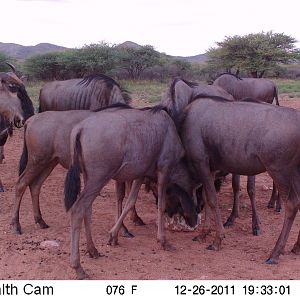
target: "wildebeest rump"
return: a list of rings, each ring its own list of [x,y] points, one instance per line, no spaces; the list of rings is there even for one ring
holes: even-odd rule
[[[185,112],[180,133],[190,167],[197,179],[203,183],[207,201],[213,212],[216,220],[216,236],[209,249],[219,250],[224,236],[224,229],[222,223],[213,182],[215,170],[220,170],[232,173],[251,176],[267,171],[277,186],[285,205],[285,218],[282,230],[267,263],[277,263],[286,243],[292,225],[300,205],[299,195],[300,191],[300,176],[299,172],[300,160],[300,112],[292,109],[265,104],[260,104],[248,102],[229,102],[225,100],[214,100],[209,98],[197,99],[188,106]],[[293,253],[300,253],[300,233],[293,249]]]
[[[80,79],[73,79],[62,81],[55,81],[47,83],[41,88],[39,99],[39,112],[52,110],[56,111],[73,110],[95,110],[115,103],[122,102],[129,103],[130,99],[128,93],[112,78],[102,74],[97,74],[95,75],[90,75]]]
[[[117,235],[124,218],[130,209],[134,206],[139,189],[143,181],[144,177],[157,178],[158,184],[158,239],[165,250],[169,247],[164,234],[163,217],[166,204],[165,197],[170,175],[177,165],[186,176],[178,176],[177,186],[170,187],[170,196],[175,187],[175,194],[180,198],[189,198],[190,202],[185,202],[190,208],[185,208],[188,214],[189,225],[194,226],[197,221],[196,208],[193,209],[192,190],[192,184],[184,165],[181,161],[184,151],[174,123],[170,117],[165,111],[159,107],[146,110],[128,109],[122,109],[115,111],[102,111],[86,119],[74,127],[71,134],[71,152],[72,156],[71,165],[67,174],[65,184],[65,205],[67,210],[71,209],[71,265],[76,271],[79,278],[85,278],[86,274],[80,264],[79,251],[79,244],[80,226],[85,215],[91,208],[92,203],[106,183],[111,179],[121,182],[134,180],[131,192],[119,219],[111,230],[109,243],[113,244],[117,242]],[[84,181],[84,187],[78,198],[77,197],[80,191],[80,169],[83,173]],[[95,247],[91,238],[91,234],[88,234],[88,248],[94,252]]]

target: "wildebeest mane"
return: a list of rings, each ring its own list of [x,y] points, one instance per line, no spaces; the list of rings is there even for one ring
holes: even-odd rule
[[[111,105],[104,107],[93,110],[91,111],[96,112],[102,111],[113,108],[124,109],[132,109],[134,108],[129,105],[129,104],[118,102],[119,103],[115,103]]]
[[[21,103],[21,107],[24,113],[24,119],[26,120],[33,115],[34,115],[34,108],[31,99],[30,99],[24,86],[22,86],[18,88],[17,95],[20,100]]]
[[[234,77],[239,80],[244,80],[242,78],[235,74],[233,74],[228,72],[224,72],[224,73],[219,74],[216,78],[215,80],[223,75],[230,75]]]
[[[233,101],[227,99],[220,96],[214,96],[206,94],[199,94],[195,96],[194,96],[191,101],[192,102],[196,100],[201,99],[207,98],[211,99],[215,101],[224,102],[232,103]]]
[[[171,99],[174,103],[175,101],[175,87],[177,83],[177,82],[182,81],[186,84],[191,88],[194,88],[198,86],[198,84],[193,82],[190,82],[186,80],[179,77],[178,77],[174,79],[170,87],[170,91]]]
[[[265,104],[267,103],[253,98],[247,97],[245,99],[244,97],[241,101],[240,99],[240,102],[249,102],[254,103]]]
[[[215,101],[219,102],[228,103],[233,103],[233,101],[227,99],[219,96],[215,96],[204,94],[198,94],[191,99],[190,103],[191,103],[197,100],[202,99],[208,98]],[[179,117],[178,119],[175,123],[178,130],[178,132],[180,132],[185,119],[187,115],[187,111],[184,111]]]
[[[104,82],[109,90],[112,90],[113,87],[116,86],[120,89],[122,95],[125,102],[125,103],[129,104],[131,102],[131,98],[128,91],[122,87],[121,87],[119,83],[118,83],[112,78],[106,75],[102,74],[92,74],[84,77],[81,81],[76,84],[79,85],[83,85],[85,88],[93,82],[101,81]]]

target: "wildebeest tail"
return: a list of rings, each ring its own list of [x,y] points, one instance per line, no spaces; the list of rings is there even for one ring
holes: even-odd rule
[[[74,153],[70,168],[69,169],[66,176],[64,186],[64,200],[66,211],[68,211],[73,205],[77,199],[77,197],[80,192],[81,187],[80,176],[80,161],[79,161],[82,151],[80,140],[81,131],[80,133],[77,133],[74,148]]]
[[[27,165],[28,161],[28,151],[26,143],[26,137],[25,139],[26,133],[26,131],[27,127],[25,123],[24,130],[24,137],[23,150],[20,158],[19,165],[19,176],[23,173]]]
[[[279,106],[280,106],[278,98],[278,89],[275,85],[274,88],[274,96],[276,101],[276,105]]]

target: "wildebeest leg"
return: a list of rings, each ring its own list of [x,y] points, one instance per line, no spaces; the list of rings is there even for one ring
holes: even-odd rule
[[[277,264],[279,259],[279,254],[283,253],[286,242],[288,238],[289,233],[296,215],[297,213],[298,208],[288,199],[285,203],[285,217],[283,227],[275,246],[270,256],[266,261],[267,264]],[[294,246],[296,250],[297,246]]]
[[[202,198],[204,201],[204,221],[202,229],[199,235],[194,237],[192,240],[195,241],[205,241],[206,236],[210,234],[211,230],[211,221],[212,215],[211,217],[212,212],[207,202],[205,192],[203,188],[202,190]]]
[[[160,242],[162,249],[170,251],[175,249],[175,247],[168,243],[166,240],[165,232],[164,227],[164,214],[166,207],[166,192],[167,174],[166,170],[161,169],[163,170],[159,170],[158,175],[158,184],[157,188],[158,192],[158,227],[157,238],[158,242]]]
[[[116,223],[117,221],[121,215],[122,211],[122,206],[123,200],[125,196],[126,184],[125,182],[121,182],[115,181],[115,186],[117,198],[117,210]],[[126,237],[130,238],[134,237],[134,235],[130,233],[122,221],[121,229],[120,227],[122,237]]]
[[[2,164],[5,157],[4,154],[4,146],[0,146],[0,164]]]
[[[100,192],[108,180],[99,180],[99,178],[94,177],[88,182],[87,182],[83,190],[76,201],[71,209],[71,248],[70,263],[72,268],[75,269],[77,275],[79,279],[84,279],[88,277],[88,276],[83,269],[80,263],[79,245],[80,233],[81,225],[84,217],[88,217],[89,211],[87,210],[91,209],[92,203]]]
[[[285,215],[283,227],[275,246],[266,262],[268,264],[277,264],[279,259],[280,254],[283,253],[286,242],[294,220],[298,210],[300,206],[300,197],[299,199],[300,191],[300,180],[299,175],[287,174],[290,176],[283,176],[286,174],[278,175],[278,178],[273,177],[274,180],[280,194],[285,204]],[[299,245],[297,241],[294,247],[296,252]],[[296,169],[295,173],[299,171]]]
[[[207,203],[210,207],[214,215],[216,226],[216,236],[212,244],[208,246],[209,251],[210,250],[220,250],[222,241],[224,237],[224,228],[222,223],[220,210],[218,205],[215,187],[214,184],[214,178],[213,174],[209,174],[208,171],[206,175],[204,172],[201,175],[201,177],[205,191],[206,195]],[[203,170],[205,170],[204,167]]]
[[[300,253],[300,230],[298,236],[298,237],[296,242],[293,247],[292,250],[293,253],[299,255]]]
[[[41,164],[36,164],[32,165],[28,163],[24,171],[19,178],[16,184],[15,189],[15,199],[13,209],[13,215],[12,219],[11,224],[14,230],[17,234],[21,234],[21,226],[19,220],[19,216],[21,201],[24,193],[26,189],[29,185],[33,184],[33,188],[31,188],[31,193],[33,190],[32,199],[33,207],[34,211],[38,210],[40,215],[39,206],[39,194],[40,188],[42,184],[47,177],[51,172],[55,165],[52,165],[45,168],[45,166]],[[47,176],[41,176],[41,180],[39,177],[40,173],[42,175],[44,170],[48,170]],[[34,215],[38,217],[38,213],[35,212]],[[35,187],[35,183],[34,185],[35,180],[38,183]]]
[[[39,224],[40,228],[45,229],[50,227],[45,223],[45,222],[42,217],[42,215],[40,209],[39,197],[40,193],[41,187],[44,182],[48,177],[54,168],[57,164],[57,162],[53,161],[55,162],[52,162],[33,179],[29,185],[30,190],[32,199],[32,202],[34,214],[34,219],[36,224]]]
[[[123,223],[123,221],[128,213],[132,208],[135,205],[137,198],[139,190],[143,182],[143,179],[137,179],[133,181],[133,182],[129,196],[126,202],[121,214],[119,218],[113,227],[110,231],[110,235],[108,243],[110,245],[117,245],[118,243],[118,233]]]
[[[4,192],[5,190],[2,183],[1,178],[0,180],[0,192]]]
[[[236,218],[239,217],[240,200],[239,196],[240,192],[240,175],[234,174],[232,174],[232,180],[233,198],[233,206],[232,211],[226,222],[224,223],[224,227],[229,227],[233,225]]]
[[[141,226],[145,225],[145,224],[142,219],[138,216],[135,206],[131,209],[130,220],[136,225]],[[127,181],[125,184],[125,188],[127,192],[127,194],[128,196],[131,189],[132,185],[132,181]]]
[[[272,194],[267,206],[269,208],[273,208],[276,203],[275,211],[280,212],[282,208],[281,205],[281,201],[279,193],[275,184],[273,180],[273,185]]]
[[[252,212],[252,229],[253,235],[257,235],[256,236],[261,234],[260,223],[260,221],[257,213],[255,195],[255,176],[248,176],[247,181],[247,191],[251,202]]]
[[[92,210],[92,205],[90,205],[87,209],[84,217],[85,231],[86,235],[87,247],[87,252],[91,258],[97,258],[101,256],[97,249],[96,248],[93,241],[91,229]]]
[[[131,212],[130,221],[131,219],[133,223],[138,226],[144,226],[145,224],[144,222],[137,213],[136,208],[135,206],[134,206]]]

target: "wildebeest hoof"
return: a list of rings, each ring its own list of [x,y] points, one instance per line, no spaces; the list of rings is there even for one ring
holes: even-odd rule
[[[114,237],[111,235],[107,244],[111,246],[115,246],[118,245],[118,241],[116,237]]]
[[[274,264],[278,264],[278,260],[277,260],[273,258],[268,258],[265,263],[267,264],[271,264],[269,265]]]
[[[253,229],[253,231],[252,231],[254,236],[258,236],[261,235],[261,229]]]
[[[95,258],[95,259],[103,256],[103,254],[102,256],[94,246],[93,248],[89,249],[87,249],[86,253],[89,254],[90,259],[91,258]]]
[[[37,222],[36,221],[37,225],[38,223],[41,229],[45,229],[49,228],[49,224],[48,226],[44,221],[45,220],[41,220]]]
[[[299,255],[300,253],[300,245],[296,243],[293,247],[291,251],[293,253],[297,255]]]
[[[274,204],[269,202],[267,206],[267,208],[270,208],[268,209],[273,208],[274,208]]]
[[[219,251],[220,250],[220,246],[219,246],[212,244],[208,246],[207,249],[208,250]]]
[[[82,280],[89,279],[89,275],[84,271],[82,267],[78,267],[80,268],[75,269],[77,277],[77,279]]]
[[[138,226],[145,226],[146,225],[143,220],[139,217],[138,217],[134,219],[133,218],[133,223]]]
[[[22,232],[20,224],[15,224],[17,223],[13,222],[9,225],[11,225],[15,234],[20,235],[22,234]]]
[[[134,235],[130,232],[127,230],[125,232],[124,230],[121,234],[122,237],[129,238],[134,238]]]
[[[176,249],[176,247],[169,243],[166,242],[162,244],[162,246],[163,250],[168,251],[175,251]]]
[[[233,226],[234,222],[233,220],[229,219],[224,223],[224,225],[223,226],[228,228],[229,227]]]
[[[276,208],[276,210],[275,211],[279,213],[282,211],[282,208]]]
[[[5,188],[3,186],[1,187],[0,188],[0,192],[5,192]]]
[[[195,241],[204,242],[207,236],[209,235],[210,231],[211,230],[204,230],[198,235],[196,236],[191,240]]]
[[[201,235],[198,235],[193,238],[192,237],[192,241],[204,242],[203,241],[205,240],[205,236],[204,236],[200,234]]]

